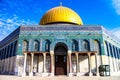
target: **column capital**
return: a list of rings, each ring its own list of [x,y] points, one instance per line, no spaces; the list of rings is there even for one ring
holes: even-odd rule
[[[75,54],[77,57],[79,53],[76,52]]]
[[[46,56],[46,53],[43,53],[43,56]]]
[[[34,53],[31,53],[32,58],[34,55]]]
[[[72,51],[70,50],[68,50],[68,54],[72,54]]]
[[[51,55],[54,54],[54,51],[51,50],[50,53]]]
[[[24,54],[27,54],[25,51]]]
[[[90,56],[91,54],[92,53],[88,52],[87,55]]]
[[[33,54],[35,53],[31,53],[29,54]]]
[[[96,51],[95,55],[96,57],[98,53]]]
[[[27,53],[24,53],[24,55],[27,55]]]

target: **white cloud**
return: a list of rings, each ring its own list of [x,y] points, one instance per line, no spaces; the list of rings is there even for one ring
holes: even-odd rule
[[[35,14],[38,14],[43,12],[43,11],[41,8],[38,12],[38,7],[39,9],[40,5],[35,3],[32,5],[25,5],[29,3],[30,4],[36,1],[32,0],[24,0],[26,1],[20,0],[2,0],[2,2],[0,4],[0,41],[8,35],[17,28],[19,27],[17,26],[24,25],[39,24],[35,22],[33,22],[37,20],[34,19],[28,19],[29,17]],[[32,13],[32,14],[29,13],[33,12]],[[35,20],[33,21],[31,20]]]
[[[3,39],[13,31],[17,28],[19,27],[17,26],[24,25],[38,24],[34,22],[29,20],[28,18],[28,20],[20,19],[14,14],[11,18],[7,18],[3,17],[5,18],[0,18],[0,41]]]
[[[120,0],[112,0],[113,5],[118,15],[120,15]]]
[[[114,29],[110,31],[114,32],[112,33],[115,34],[115,36],[117,36],[120,40],[120,27],[116,27],[118,28],[114,28]]]
[[[8,23],[12,23],[12,20],[11,19],[7,19],[6,23],[7,22]]]
[[[0,25],[1,25],[5,24],[1,21],[0,20]],[[3,26],[0,26],[1,27]]]

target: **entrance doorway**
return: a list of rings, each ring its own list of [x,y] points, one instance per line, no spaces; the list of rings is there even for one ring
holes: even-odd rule
[[[55,51],[54,49],[55,53],[55,75],[67,75],[67,46],[63,43],[58,43],[55,47]]]

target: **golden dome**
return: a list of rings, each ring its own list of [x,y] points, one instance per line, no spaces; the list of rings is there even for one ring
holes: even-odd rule
[[[49,10],[42,18],[40,22],[41,25],[49,24],[54,23],[70,23],[79,25],[83,25],[83,23],[81,19],[78,14],[71,9],[66,7],[60,6],[58,7],[56,7]]]

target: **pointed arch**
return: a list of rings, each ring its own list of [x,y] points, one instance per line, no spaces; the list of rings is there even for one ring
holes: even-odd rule
[[[34,40],[34,51],[39,51],[39,41],[38,40]]]
[[[45,51],[50,51],[50,44],[51,44],[50,40],[46,39],[45,42]]]
[[[96,52],[101,53],[100,50],[101,52],[100,43],[99,41],[95,39],[94,42],[94,51],[98,51]]]
[[[114,58],[116,58],[116,54],[115,47],[113,44],[113,50]]]
[[[110,54],[112,58],[113,56],[113,51],[112,46],[113,45],[109,44],[110,48]]]
[[[26,40],[24,40],[23,43],[23,51],[28,51],[29,42]]]
[[[82,44],[83,46],[83,51],[90,51],[90,44],[88,40],[83,40]]]
[[[109,45],[106,40],[105,43],[107,51],[107,54],[106,55],[110,56]]]
[[[78,51],[78,41],[74,39],[72,41],[72,51]]]

